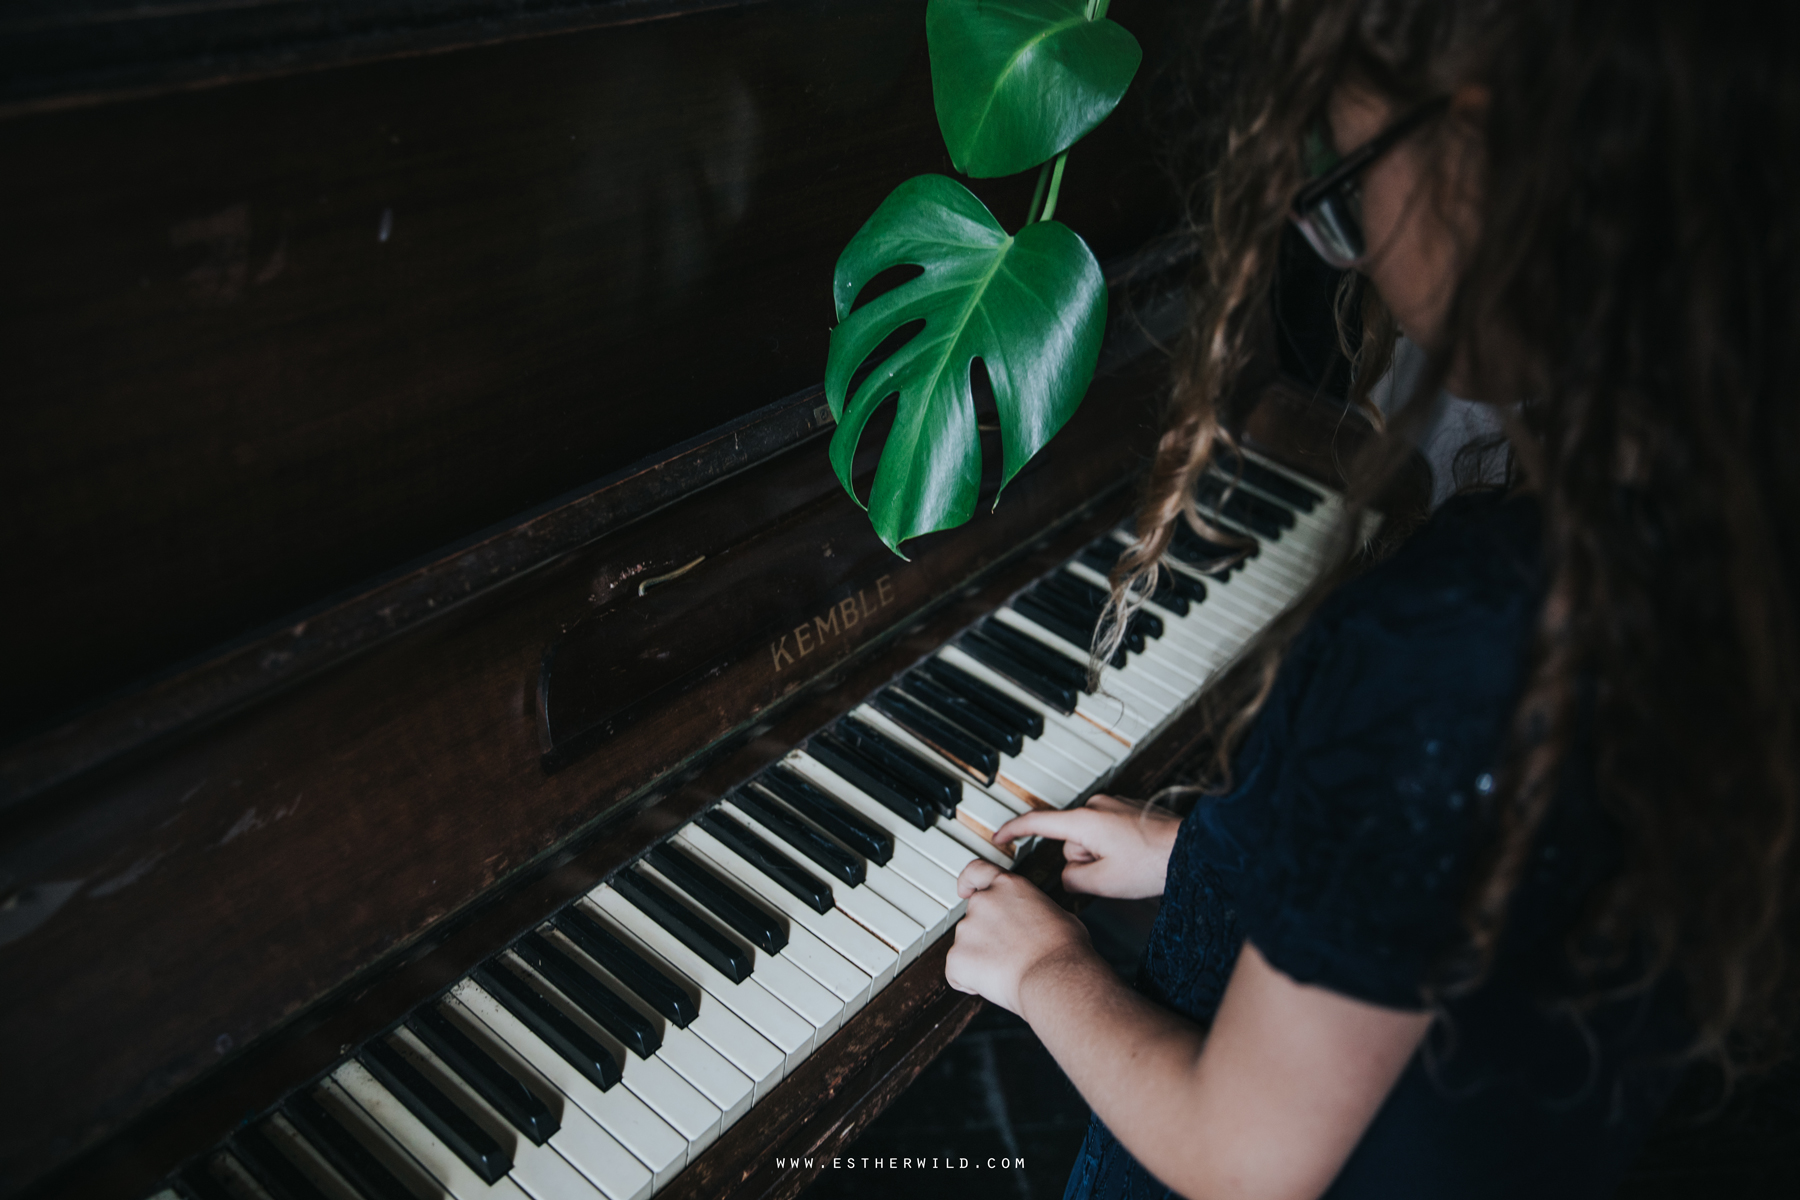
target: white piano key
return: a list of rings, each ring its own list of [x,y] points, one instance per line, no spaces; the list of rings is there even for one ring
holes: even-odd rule
[[[734,984],[610,886],[602,885],[588,894],[588,900],[613,922],[627,931],[685,977],[699,984],[707,993],[738,1016],[782,1051],[786,1070],[792,1070],[814,1048],[817,1029],[765,990],[753,977]]]
[[[690,914],[753,955],[752,979],[814,1027],[817,1042],[822,1042],[841,1025],[844,1003],[792,963],[777,955],[772,955],[748,941],[715,915],[697,903],[687,903]],[[639,864],[639,869],[687,901],[692,901],[675,883],[646,861]]]
[[[803,751],[794,751],[784,761],[826,792],[865,819],[879,825],[893,835],[897,843],[904,842],[955,877],[973,857],[967,849],[959,846],[935,829],[920,829],[867,795]],[[887,866],[898,870],[893,861]]]
[[[503,1043],[558,1089],[651,1172],[659,1187],[678,1172],[687,1161],[687,1144],[681,1135],[624,1085],[617,1083],[603,1092],[514,1017],[511,1012],[471,980],[466,979],[454,987],[452,995]]]
[[[866,883],[853,888],[834,880],[832,884],[836,909],[896,951],[899,957],[898,967],[903,968],[917,957],[926,943],[926,932],[930,925],[913,919]],[[723,805],[724,809],[761,836],[791,861],[804,865],[810,862],[767,829],[748,811],[738,807],[728,798]],[[866,862],[867,875],[879,877],[882,870],[876,863]],[[935,924],[937,907],[921,894],[917,898],[931,908]]]
[[[517,973],[528,978],[568,1017],[607,1048],[620,1065],[623,1084],[683,1137],[691,1156],[712,1143],[721,1131],[721,1110],[657,1056],[641,1057],[554,989],[553,985],[520,958],[509,955],[510,964]],[[566,952],[575,948],[564,941],[558,947]]]
[[[503,1177],[490,1187],[358,1062],[352,1059],[338,1068],[331,1077],[365,1114],[399,1144],[458,1200],[527,1200],[527,1194],[509,1178]]]
[[[967,795],[957,809],[957,819],[979,836],[991,842],[993,833],[1015,815],[990,798],[982,795]]]
[[[863,1007],[875,989],[874,975],[896,963],[899,956],[833,910],[822,915],[798,899],[698,824],[690,824],[677,834],[677,841],[704,860],[745,894],[754,895],[788,919],[789,946],[782,951],[843,1001],[847,1016]],[[830,936],[819,936],[828,918],[836,915],[839,924],[831,928],[838,938],[853,939],[875,969],[873,973],[845,956]]]
[[[662,1044],[653,1057],[665,1062],[720,1110],[721,1130],[750,1108],[754,1098],[754,1082],[689,1030],[673,1025],[647,1001],[588,956],[573,942],[557,931],[549,936],[552,942],[572,959],[609,986],[613,992],[659,1029]]]
[[[939,658],[1039,714],[1044,721],[1044,734],[1037,741],[1054,740],[1073,758],[1082,759],[1099,756],[1106,764],[1101,770],[1109,769],[1129,755],[1129,748],[1117,739],[1077,717],[1067,716],[1041,702],[955,645],[948,645],[939,651]]]
[[[511,1155],[513,1165],[506,1177],[537,1200],[554,1200],[564,1197],[575,1200],[604,1194],[577,1171],[547,1142],[541,1146],[520,1135],[502,1115],[489,1106],[472,1087],[425,1046],[408,1028],[401,1026],[389,1039],[390,1044],[460,1109]]]
[[[442,1002],[443,1014],[550,1108],[560,1124],[548,1143],[612,1200],[643,1200],[654,1188],[653,1172],[599,1124],[578,1101],[570,1097],[465,1002],[466,992],[480,989],[470,981]],[[496,1009],[501,1008],[483,993],[477,1000]],[[554,1057],[554,1051],[545,1045],[542,1050]],[[510,1022],[512,1015],[501,1010]]]
[[[337,1173],[328,1161],[279,1111],[270,1115],[261,1126],[270,1141],[278,1146],[302,1171],[329,1200],[365,1200],[359,1190]]]
[[[359,1143],[409,1191],[421,1200],[447,1200],[452,1194],[386,1130],[367,1113],[332,1078],[326,1077],[312,1092],[313,1097],[347,1133]]]

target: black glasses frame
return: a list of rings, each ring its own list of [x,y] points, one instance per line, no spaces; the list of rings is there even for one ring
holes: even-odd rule
[[[1359,260],[1366,249],[1347,257],[1327,250],[1310,226],[1309,216],[1369,166],[1424,123],[1446,111],[1451,98],[1443,95],[1410,111],[1342,159],[1322,176],[1307,183],[1296,193],[1290,207],[1290,219],[1307,234],[1308,240],[1327,262],[1336,267],[1347,267]]]

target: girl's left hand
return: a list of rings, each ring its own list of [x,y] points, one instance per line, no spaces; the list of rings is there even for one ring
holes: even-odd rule
[[[985,860],[975,859],[963,870],[958,880],[959,895],[969,901],[967,915],[957,924],[955,940],[946,960],[946,981],[957,991],[976,994],[1020,1016],[1020,985],[1034,969],[1069,958],[1095,955],[1085,927],[1021,876],[1005,872]]]

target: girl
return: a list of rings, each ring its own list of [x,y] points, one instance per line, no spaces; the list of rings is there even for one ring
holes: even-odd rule
[[[1113,897],[1164,896],[1134,991],[1097,959],[1078,924],[1023,880],[977,860],[960,879],[969,907],[947,964],[947,979],[1026,1018],[1094,1109],[1068,1197],[1604,1196],[1633,1158],[1685,1062],[1707,1059],[1730,1072],[1778,1053],[1796,989],[1788,950],[1796,916],[1796,568],[1800,563],[1800,420],[1794,367],[1800,166],[1800,47],[1795,6],[1727,0],[1262,0],[1242,17],[1257,78],[1240,90],[1212,193],[1197,310],[1131,553],[1115,577],[1115,607],[1139,604],[1177,520],[1200,521],[1190,496],[1222,433],[1213,416],[1261,333],[1276,242],[1291,220],[1323,256],[1367,279],[1359,379],[1379,376],[1398,330],[1427,351],[1427,369],[1382,452],[1354,472],[1350,518],[1394,469],[1426,403],[1444,388],[1489,404],[1505,425],[1512,485],[1456,496],[1382,562],[1350,561],[1263,640],[1217,736],[1230,771],[1184,818],[1100,796],[1084,810],[1021,816],[999,832],[1064,839],[1069,889]]]

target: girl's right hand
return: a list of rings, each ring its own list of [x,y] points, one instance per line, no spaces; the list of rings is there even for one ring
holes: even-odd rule
[[[1030,834],[1063,841],[1066,864],[1061,882],[1069,891],[1122,899],[1160,896],[1164,891],[1168,861],[1181,820],[1175,814],[1131,804],[1105,795],[1094,795],[1083,808],[1061,811],[1034,811],[1012,819],[995,831],[993,841],[1002,844]]]

